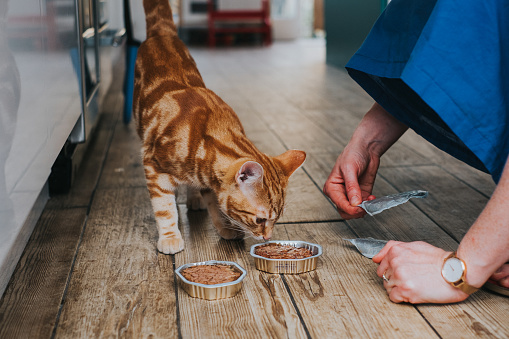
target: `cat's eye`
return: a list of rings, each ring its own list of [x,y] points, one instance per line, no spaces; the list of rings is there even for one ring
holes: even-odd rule
[[[259,224],[266,224],[264,223],[268,220],[267,219],[263,218],[256,218],[256,223]]]

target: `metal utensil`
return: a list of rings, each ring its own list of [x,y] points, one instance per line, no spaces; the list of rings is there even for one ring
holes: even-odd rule
[[[369,237],[367,238],[343,239],[350,242],[358,249],[361,254],[370,259],[380,252],[387,242],[388,241],[376,239]]]
[[[392,195],[385,196],[368,201],[364,201],[358,206],[362,208],[371,216],[375,215],[383,211],[396,206],[406,203],[409,199],[414,198],[425,198],[429,195],[427,191],[419,190],[415,190]]]

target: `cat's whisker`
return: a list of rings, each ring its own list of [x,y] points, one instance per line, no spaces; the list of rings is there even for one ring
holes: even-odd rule
[[[291,196],[290,199],[286,199],[286,200],[283,206],[283,211],[285,210],[287,206],[293,204],[294,201],[296,201],[297,196]]]
[[[230,225],[234,227],[232,227],[230,229],[246,231],[249,231],[246,226],[242,223],[241,223],[229,216],[225,214],[223,214],[223,218],[230,222]],[[223,227],[228,227],[228,223],[223,224],[226,225]]]
[[[251,238],[258,241],[261,240],[259,236],[255,236],[252,232],[252,231],[247,228],[244,224],[240,222],[225,214],[222,214],[224,218],[231,222],[231,226],[230,227],[225,225],[224,227],[228,229],[236,230],[236,231],[240,230],[244,232],[244,239],[248,239]]]

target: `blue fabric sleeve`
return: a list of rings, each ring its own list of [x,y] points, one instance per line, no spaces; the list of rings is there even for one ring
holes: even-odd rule
[[[477,168],[487,170],[498,181],[509,153],[509,0],[480,1],[474,0],[444,0],[430,1],[408,0],[393,0],[382,14],[364,43],[347,65],[347,69],[354,79],[387,110],[440,148]],[[424,124],[421,116],[435,116],[431,121],[439,123]],[[408,94],[415,93],[417,99],[409,99]],[[394,82],[387,79],[398,79],[402,81]],[[446,129],[440,124],[445,123]]]

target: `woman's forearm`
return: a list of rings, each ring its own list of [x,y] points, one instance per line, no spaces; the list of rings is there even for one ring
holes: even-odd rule
[[[385,153],[404,133],[409,128],[391,115],[376,102],[366,114],[355,131],[351,139],[350,143],[362,145],[371,151],[376,152],[379,157]]]
[[[458,256],[466,262],[467,268],[467,272],[466,281],[471,285],[479,287],[500,267],[505,263],[509,261],[509,165],[507,162],[502,176],[492,196],[483,211],[464,237],[461,242],[458,248]]]

